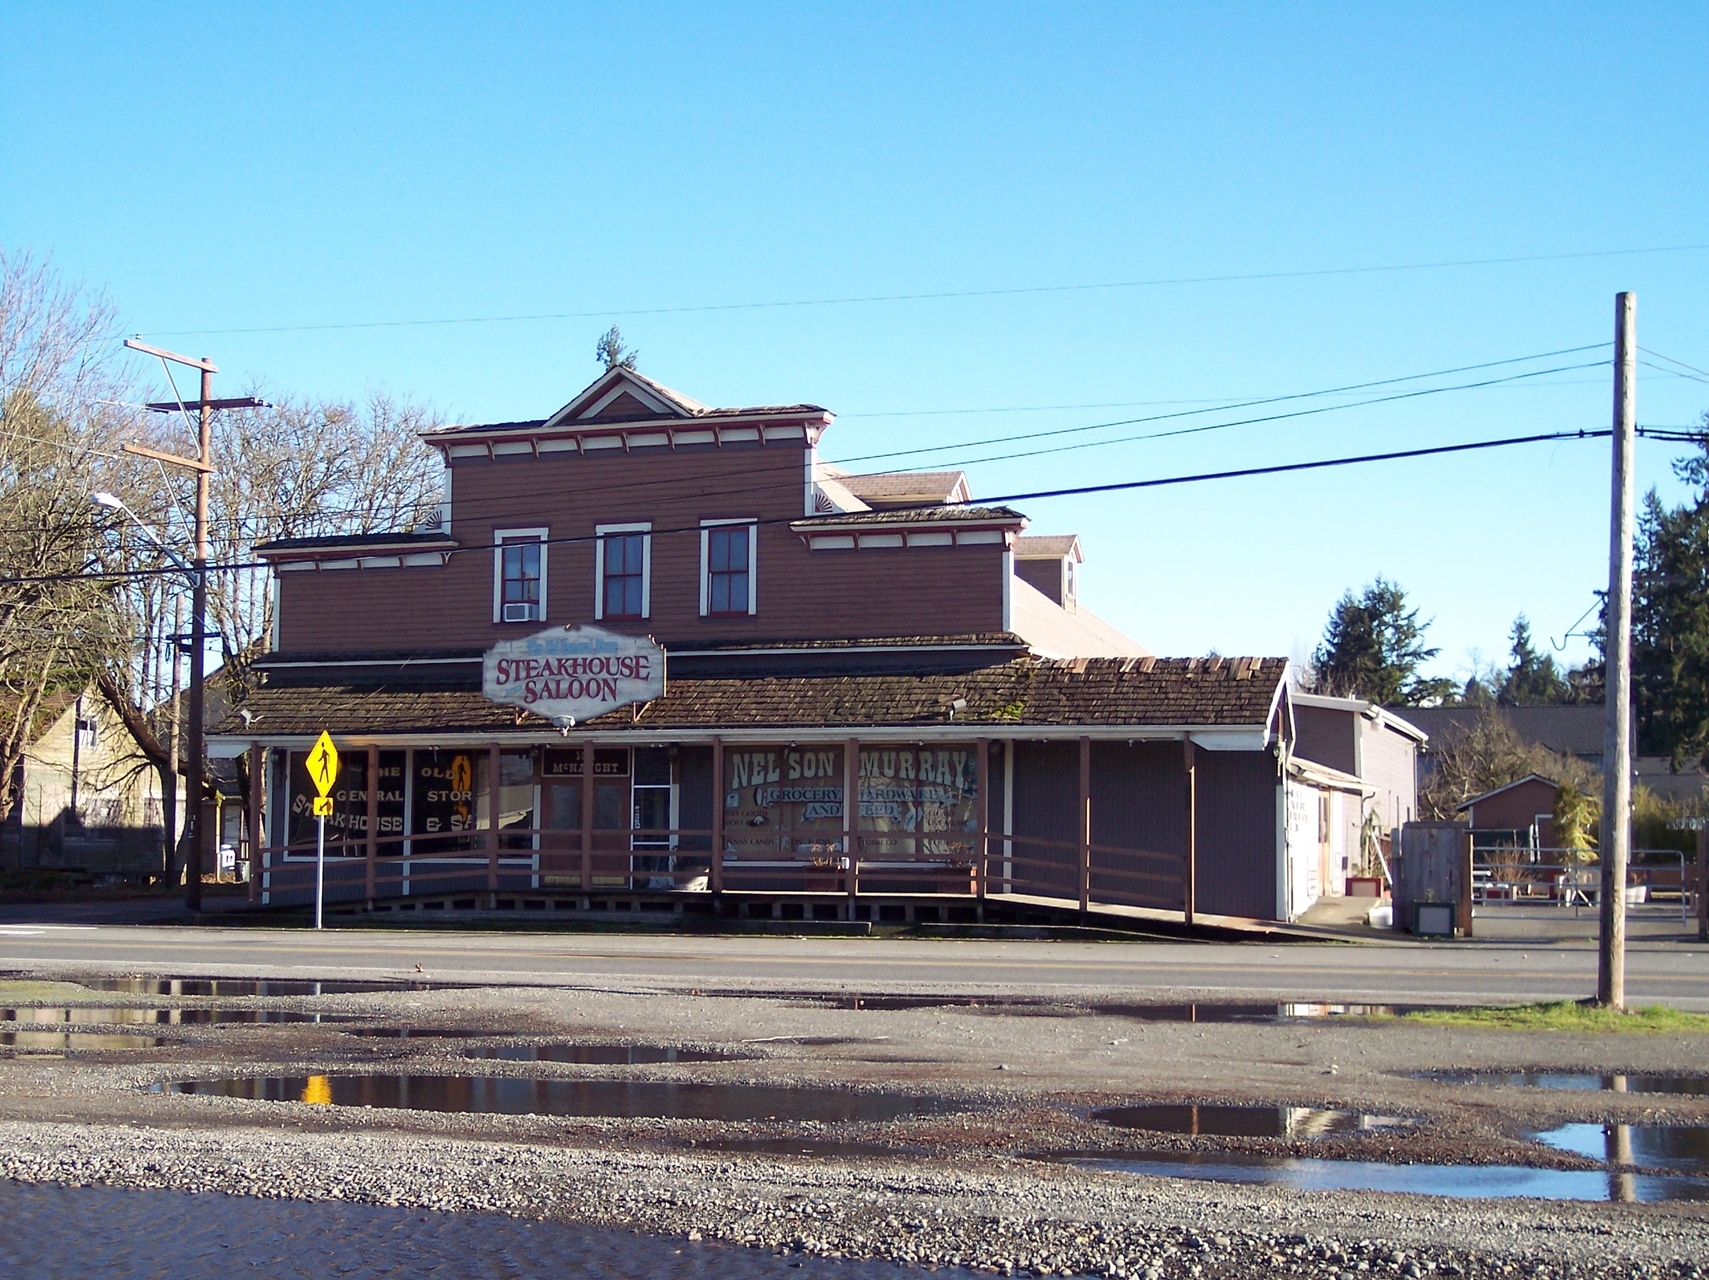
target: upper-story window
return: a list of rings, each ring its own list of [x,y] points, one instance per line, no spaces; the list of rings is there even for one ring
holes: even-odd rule
[[[596,619],[644,619],[650,617],[650,571],[651,523],[634,524],[604,525],[596,527]]]
[[[547,552],[547,528],[510,530],[494,530],[494,621],[502,623],[538,622],[545,620]]]
[[[753,520],[702,521],[702,560],[700,610],[702,616],[727,616],[752,615],[758,611],[755,588],[756,526]]]

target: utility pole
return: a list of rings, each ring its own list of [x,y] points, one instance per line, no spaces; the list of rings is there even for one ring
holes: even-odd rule
[[[178,400],[147,405],[152,411],[187,413],[192,407],[198,411],[198,453],[193,459],[125,443],[123,451],[192,470],[196,474],[195,553],[191,565],[193,583],[190,638],[187,743],[188,769],[186,802],[188,849],[185,865],[185,902],[188,910],[201,911],[201,876],[209,833],[204,819],[205,765],[205,656],[207,589],[209,478],[213,469],[211,455],[211,412],[217,408],[263,407],[263,402],[249,397],[219,401],[212,399],[212,375],[219,370],[210,358],[192,358],[149,346],[135,339],[126,339],[124,346],[161,359],[201,370],[200,399],[191,405]]]
[[[1631,728],[1630,663],[1634,483],[1636,367],[1635,292],[1617,294],[1614,372],[1611,534],[1605,638],[1605,730],[1604,739],[1598,1003],[1619,1010],[1625,1007],[1626,878],[1630,850]]]

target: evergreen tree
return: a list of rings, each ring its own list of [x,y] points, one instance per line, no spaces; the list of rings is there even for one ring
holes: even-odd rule
[[[1422,637],[1430,622],[1420,622],[1417,609],[1408,610],[1403,589],[1379,576],[1357,596],[1348,590],[1332,609],[1322,641],[1312,657],[1319,688],[1333,694],[1362,697],[1381,704],[1418,705],[1442,701],[1456,693],[1452,680],[1420,676],[1418,668],[1438,655],[1439,649],[1426,646]]]
[[[1705,417],[1697,455],[1675,462],[1675,473],[1697,490],[1689,502],[1675,509],[1665,508],[1653,489],[1646,498],[1638,529],[1633,590],[1632,682],[1641,749],[1648,753],[1673,755],[1676,759],[1701,758],[1709,751],[1709,414]]]
[[[1526,616],[1522,612],[1515,620],[1511,633],[1511,648],[1512,662],[1497,696],[1503,705],[1520,706],[1559,704],[1570,700],[1570,691],[1568,683],[1551,655],[1538,652],[1533,644]]]

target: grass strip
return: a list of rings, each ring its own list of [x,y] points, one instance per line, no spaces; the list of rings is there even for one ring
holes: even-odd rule
[[[1502,1030],[1527,1030],[1605,1033],[1688,1033],[1709,1034],[1709,1014],[1681,1011],[1665,1005],[1653,1005],[1617,1010],[1587,1000],[1544,1002],[1520,1005],[1412,1011],[1401,1016],[1407,1021],[1445,1026],[1478,1027]]]

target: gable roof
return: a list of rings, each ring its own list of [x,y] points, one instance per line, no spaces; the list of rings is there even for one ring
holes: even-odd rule
[[[927,472],[896,472],[862,475],[843,472],[835,477],[854,496],[875,509],[933,503],[949,504],[969,502],[971,496],[964,471],[955,470]]]
[[[545,418],[482,424],[456,424],[423,431],[421,436],[430,442],[448,437],[503,432],[583,428],[643,422],[691,421],[801,414],[830,420],[831,415],[819,405],[799,404],[712,408],[630,368],[608,369],[561,408]]]
[[[1084,558],[1077,535],[1032,535],[1017,537],[1014,552],[1017,559],[1058,559],[1071,557],[1078,563],[1083,562]]]
[[[1603,703],[1568,705],[1475,707],[1393,707],[1388,710],[1428,733],[1437,749],[1449,746],[1456,737],[1470,731],[1480,718],[1490,714],[1506,720],[1522,739],[1561,754],[1575,755],[1588,761],[1599,759],[1603,751],[1605,709]]]
[[[1491,790],[1468,800],[1456,806],[1455,812],[1462,812],[1486,800],[1534,781],[1540,782],[1557,791],[1562,787],[1560,782],[1535,773],[1531,773],[1513,782]]]

